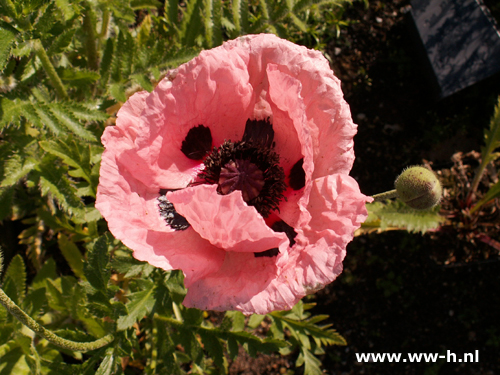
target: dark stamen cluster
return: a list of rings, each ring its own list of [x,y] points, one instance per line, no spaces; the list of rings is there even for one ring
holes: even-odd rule
[[[262,172],[263,176],[264,184],[258,195],[248,200],[248,204],[254,206],[263,217],[267,217],[271,210],[277,210],[280,202],[284,197],[283,192],[286,190],[284,170],[279,166],[279,156],[268,147],[264,147],[260,144],[249,141],[241,141],[237,142],[225,141],[220,147],[214,148],[211,154],[207,156],[204,161],[205,169],[198,176],[206,182],[219,185],[218,191],[220,194],[224,194],[224,187],[219,186],[222,170],[224,182],[224,173],[229,173],[232,165],[237,161],[247,161],[247,168],[253,168],[250,164],[254,165]]]

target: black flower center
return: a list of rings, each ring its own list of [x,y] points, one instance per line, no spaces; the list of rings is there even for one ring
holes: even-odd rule
[[[217,193],[225,195],[237,190],[241,190],[243,198],[249,205],[254,206],[263,217],[267,217],[272,210],[277,210],[280,202],[284,197],[283,193],[286,189],[284,172],[279,163],[279,155],[272,150],[274,145],[273,141],[274,132],[268,120],[248,120],[246,126],[245,131],[241,141],[236,142],[226,141],[219,147],[214,149],[204,160],[205,169],[197,176],[204,182],[218,185]]]

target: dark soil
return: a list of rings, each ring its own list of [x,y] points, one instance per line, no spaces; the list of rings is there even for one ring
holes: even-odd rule
[[[364,193],[373,194],[392,189],[395,177],[408,165],[428,163],[442,178],[449,177],[441,213],[449,219],[440,231],[424,235],[411,234],[401,231],[359,236],[349,245],[344,272],[337,280],[314,297],[318,305],[315,313],[328,313],[334,326],[348,341],[347,347],[329,347],[322,361],[327,374],[428,374],[500,374],[500,221],[498,200],[472,220],[464,204],[464,196],[478,162],[478,154],[469,151],[479,151],[483,141],[483,128],[487,126],[500,90],[500,77],[494,77],[440,101],[435,101],[431,94],[431,84],[406,12],[409,1],[391,1],[371,1],[368,9],[356,2],[346,13],[353,22],[330,47],[334,71],[342,81],[346,99],[350,104],[354,120],[360,125],[355,140],[356,161],[352,172]],[[479,363],[447,363],[445,358],[436,363],[358,363],[354,353],[438,353],[446,356],[447,350],[460,356],[479,350]],[[498,12],[499,6],[494,4],[494,11]]]

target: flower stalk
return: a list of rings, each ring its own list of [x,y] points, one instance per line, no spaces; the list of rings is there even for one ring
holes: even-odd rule
[[[7,310],[10,313],[20,321],[24,325],[39,335],[55,345],[68,350],[84,352],[98,349],[111,343],[114,339],[113,335],[109,334],[97,340],[90,342],[76,342],[62,338],[39,324],[27,314],[10,299],[4,291],[0,287],[0,302]],[[0,275],[3,270],[3,262],[2,255],[0,252]]]
[[[86,7],[83,13],[83,29],[85,30],[86,38],[86,42],[85,42],[87,54],[87,62],[90,69],[95,71],[98,70],[98,56],[96,46],[96,36],[94,24],[93,20],[94,16],[91,11],[89,7]],[[103,27],[105,26],[103,21]],[[107,24],[106,27],[107,30]]]
[[[34,49],[37,56],[40,60],[44,69],[48,76],[57,93],[57,96],[61,99],[67,99],[68,95],[66,90],[52,63],[51,62],[40,40],[36,39],[33,44]]]
[[[395,198],[399,197],[398,196],[396,189],[395,189],[381,193],[373,195],[372,197],[374,200],[374,202],[382,202],[389,199]]]

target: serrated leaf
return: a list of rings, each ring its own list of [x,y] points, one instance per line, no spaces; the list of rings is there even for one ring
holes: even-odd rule
[[[57,21],[57,14],[55,11],[55,6],[53,3],[49,3],[49,4],[41,9],[41,16],[37,20],[36,24],[34,26],[35,35],[39,36],[44,34],[52,28]]]
[[[71,28],[67,30],[66,30],[62,33],[56,37],[48,49],[47,54],[52,55],[58,54],[65,51],[70,45],[72,41],[75,34],[76,30],[75,28]]]
[[[141,87],[149,92],[153,91],[154,88],[150,80],[147,76],[148,75],[140,74],[136,74],[131,77],[131,78],[141,86]]]
[[[60,167],[56,167],[51,163],[47,161],[46,157],[43,162],[36,167],[40,173],[40,179],[39,183],[42,196],[50,196],[56,199],[61,208],[72,215],[80,215],[84,214],[84,207],[83,203],[76,193],[76,189],[66,175],[64,169]]]
[[[63,234],[59,232],[58,239],[58,244],[62,254],[68,263],[75,276],[81,279],[85,279],[83,268],[83,256],[78,248],[73,242],[69,241],[67,237]]]
[[[429,210],[421,211],[413,209],[409,207],[399,200],[387,201],[386,203],[378,202],[370,203],[366,205],[369,215],[368,220],[363,223],[361,227],[379,227],[382,231],[389,227],[396,227],[401,229],[405,229],[411,232],[420,232],[424,233],[429,230],[437,228],[445,220],[439,214],[439,205]]]
[[[0,72],[4,70],[10,56],[10,51],[13,44],[16,38],[16,34],[13,30],[9,29],[3,27],[3,24],[0,24],[0,39],[3,43],[0,43]]]
[[[297,360],[297,363],[303,362],[305,366],[304,369],[304,375],[323,375],[323,371],[321,369],[321,361],[316,357],[309,350],[302,348],[301,350],[301,354]]]
[[[490,188],[487,192],[476,204],[471,210],[471,212],[474,212],[480,208],[481,206],[494,199],[500,197],[500,181],[497,182],[497,183],[490,187]]]
[[[91,132],[86,129],[77,121],[69,110],[61,103],[51,103],[49,107],[53,115],[65,126],[74,134],[79,137],[85,140],[92,141],[96,141],[96,137]]]
[[[135,322],[143,318],[143,317],[151,312],[156,300],[155,301],[154,288],[154,284],[148,281],[145,290],[133,293],[128,296],[129,301],[126,305],[128,311],[128,315],[122,316],[118,319],[117,324],[117,330],[125,330],[133,326]],[[146,282],[148,280],[142,280]]]
[[[64,102],[64,106],[68,109],[74,117],[81,120],[90,121],[103,121],[107,120],[109,116],[105,113],[97,109],[90,108],[86,106],[73,102]]]
[[[65,68],[60,75],[61,79],[65,81],[82,81],[82,83],[89,84],[98,80],[100,77],[99,73],[89,70],[83,69]]]
[[[231,321],[231,330],[235,332],[242,331],[244,330],[245,326],[245,315],[238,311],[227,311],[226,313],[226,317],[228,317]]]
[[[108,282],[110,277],[109,260],[109,239],[107,235],[104,235],[100,237],[93,243],[89,245],[87,253],[87,261],[84,265],[84,274],[90,284],[96,289],[100,291],[106,291]]]
[[[127,98],[125,93],[125,89],[123,85],[118,83],[115,83],[109,86],[109,94],[118,101],[122,102],[126,102]]]
[[[63,15],[65,20],[67,21],[72,18],[75,14],[75,10],[72,4],[70,3],[66,0],[55,0],[55,2],[56,6],[60,9]]]
[[[220,371],[220,374],[227,374],[227,362],[224,356],[224,350],[219,338],[218,338],[213,330],[207,329],[200,329],[198,332],[200,336],[205,349],[209,354]]]
[[[65,134],[66,130],[57,120],[53,115],[50,110],[49,106],[41,104],[34,107],[37,114],[40,119],[40,122],[46,127],[55,135]]]
[[[500,96],[498,102],[495,108],[493,117],[491,119],[489,128],[484,131],[485,146],[481,148],[482,154],[481,156],[483,161],[482,164],[486,164],[494,160],[500,156],[500,152],[495,153],[494,150],[500,147]]]
[[[11,261],[3,277],[3,289],[8,296],[18,305],[22,302],[25,296],[26,292],[26,274],[25,265],[22,257],[18,253]]]
[[[106,354],[104,358],[96,372],[95,375],[109,375],[113,374],[115,365],[115,359],[114,350],[113,348],[109,348],[106,350]]]
[[[5,98],[0,98],[0,131],[11,124],[19,125],[20,120],[23,115],[24,110],[26,102],[18,99],[12,100]]]
[[[82,169],[80,164],[81,160],[77,152],[74,148],[69,146],[64,142],[61,139],[56,140],[40,141],[39,144],[43,150],[62,159],[65,164],[74,168],[78,169]],[[76,146],[76,144],[74,143],[71,145]]]
[[[0,185],[2,187],[7,187],[11,186],[15,184],[29,173],[36,167],[37,163],[33,158],[26,158],[16,153],[11,156],[4,164],[4,178]]]

